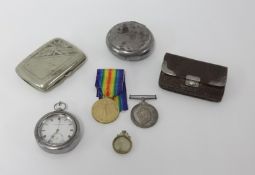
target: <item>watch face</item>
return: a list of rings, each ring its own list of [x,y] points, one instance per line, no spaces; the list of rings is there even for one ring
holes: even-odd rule
[[[39,136],[43,142],[49,145],[56,146],[62,145],[69,141],[75,134],[76,130],[76,125],[74,121],[71,117],[66,114],[54,114],[56,115],[52,115],[47,118],[42,122],[40,127],[38,128],[38,132]]]

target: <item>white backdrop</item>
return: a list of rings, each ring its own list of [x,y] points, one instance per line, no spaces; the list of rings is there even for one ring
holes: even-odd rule
[[[60,0],[0,0],[0,59],[1,63],[0,76],[1,81],[0,92],[1,115],[0,128],[0,175],[28,174],[47,175],[55,174],[62,175],[113,175],[117,174],[126,175],[136,174],[153,175],[157,174],[188,175],[255,175],[255,114],[254,110],[255,84],[254,78],[255,40],[254,0],[130,0],[126,1],[116,0],[72,0],[68,1]],[[94,85],[97,68],[125,68],[128,94],[157,94],[158,100],[149,102],[159,110],[159,122],[151,129],[140,129],[133,124],[130,119],[130,110],[122,113],[117,121],[108,125],[97,123],[91,116],[91,106],[96,100],[96,90]],[[161,65],[165,51],[217,64],[228,66],[229,70],[227,86],[222,103],[214,103],[165,91],[159,88],[158,81]],[[58,87],[47,93],[42,93],[34,89],[21,80],[15,73],[15,66],[37,48],[54,37],[60,37],[74,44],[86,53],[88,60],[79,70]],[[72,152],[61,155],[54,155],[43,152],[37,145],[33,133],[34,127],[39,118],[48,112],[53,110],[53,105],[60,99],[69,105],[68,111],[76,115],[79,119],[83,128],[83,137],[79,145]],[[106,34],[111,27],[117,23],[130,20],[134,20],[144,24],[153,32],[156,41],[154,52],[148,59],[138,62],[125,62],[114,57],[107,49],[105,42]],[[134,146],[131,152],[124,156],[116,154],[111,147],[112,139],[123,129],[127,130],[131,136]],[[130,109],[138,102],[128,100]]]

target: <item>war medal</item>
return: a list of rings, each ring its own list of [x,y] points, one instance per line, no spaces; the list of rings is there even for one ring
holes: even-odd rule
[[[54,107],[55,111],[48,113],[41,118],[37,123],[34,131],[35,137],[39,145],[43,150],[47,152],[56,154],[69,152],[70,151],[74,148],[76,147],[80,140],[80,126],[78,121],[72,114],[65,111],[66,107],[66,104],[62,102],[58,102]]]
[[[113,141],[112,145],[114,150],[118,153],[121,154],[127,154],[132,148],[132,143],[131,138],[126,131],[122,131],[119,135],[117,135]]]
[[[92,115],[95,119],[96,120],[101,123],[110,123],[117,119],[117,118],[119,114],[119,110],[117,105],[115,101],[110,98],[109,98],[106,97],[101,99],[96,102],[95,103],[92,108]]]
[[[92,115],[96,121],[106,124],[114,121],[118,118],[119,112],[123,111],[128,109],[127,102],[126,90],[125,79],[124,70],[122,69],[98,69],[97,72],[96,82],[95,85],[97,89],[97,97],[100,99],[96,102],[95,102],[92,108]]]
[[[142,102],[136,105],[132,108],[131,115],[131,119],[136,126],[143,128],[147,128],[151,127],[155,125],[158,119],[158,113],[155,107],[147,103],[145,100],[156,99],[157,99],[156,95],[130,95],[129,98],[131,99],[135,99],[142,100]]]
[[[130,21],[126,22],[123,22],[116,25],[111,28],[107,35],[106,40],[107,45],[110,51],[116,56],[124,60],[133,61],[138,61],[143,59],[149,56],[152,50],[154,43],[154,39],[152,34],[148,28],[142,24],[139,23],[134,21]]]

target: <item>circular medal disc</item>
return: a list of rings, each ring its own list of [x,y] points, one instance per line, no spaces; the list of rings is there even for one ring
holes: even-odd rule
[[[141,103],[134,106],[131,112],[131,118],[134,124],[139,127],[143,128],[147,128],[151,127],[156,124],[156,123],[158,119],[158,113],[155,107],[145,102],[141,102]]]
[[[108,47],[113,54],[122,59],[130,61],[138,61],[143,59],[149,56],[153,47],[154,41],[153,35],[152,34],[148,28],[142,24],[133,21],[130,21],[126,22],[120,23],[112,27],[112,28],[108,33],[106,38],[106,42]]]
[[[104,124],[110,123],[114,121],[118,118],[119,112],[118,106],[116,102],[113,100],[109,98],[104,98],[95,102],[92,108],[92,115],[96,121],[100,122],[101,123],[106,123]]]
[[[129,152],[132,148],[132,142],[129,135],[125,132],[127,131],[122,131],[122,133],[117,136],[113,141],[112,145],[114,150],[118,153],[121,154],[125,154]]]

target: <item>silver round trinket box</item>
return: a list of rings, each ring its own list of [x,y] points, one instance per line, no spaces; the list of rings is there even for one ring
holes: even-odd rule
[[[150,30],[144,25],[134,21],[129,21],[127,22],[123,22],[116,25],[111,28],[107,35],[106,39],[106,43],[110,51],[116,56],[124,60],[133,61],[138,61],[143,59],[149,56],[152,50],[154,43],[154,39],[152,34]]]

